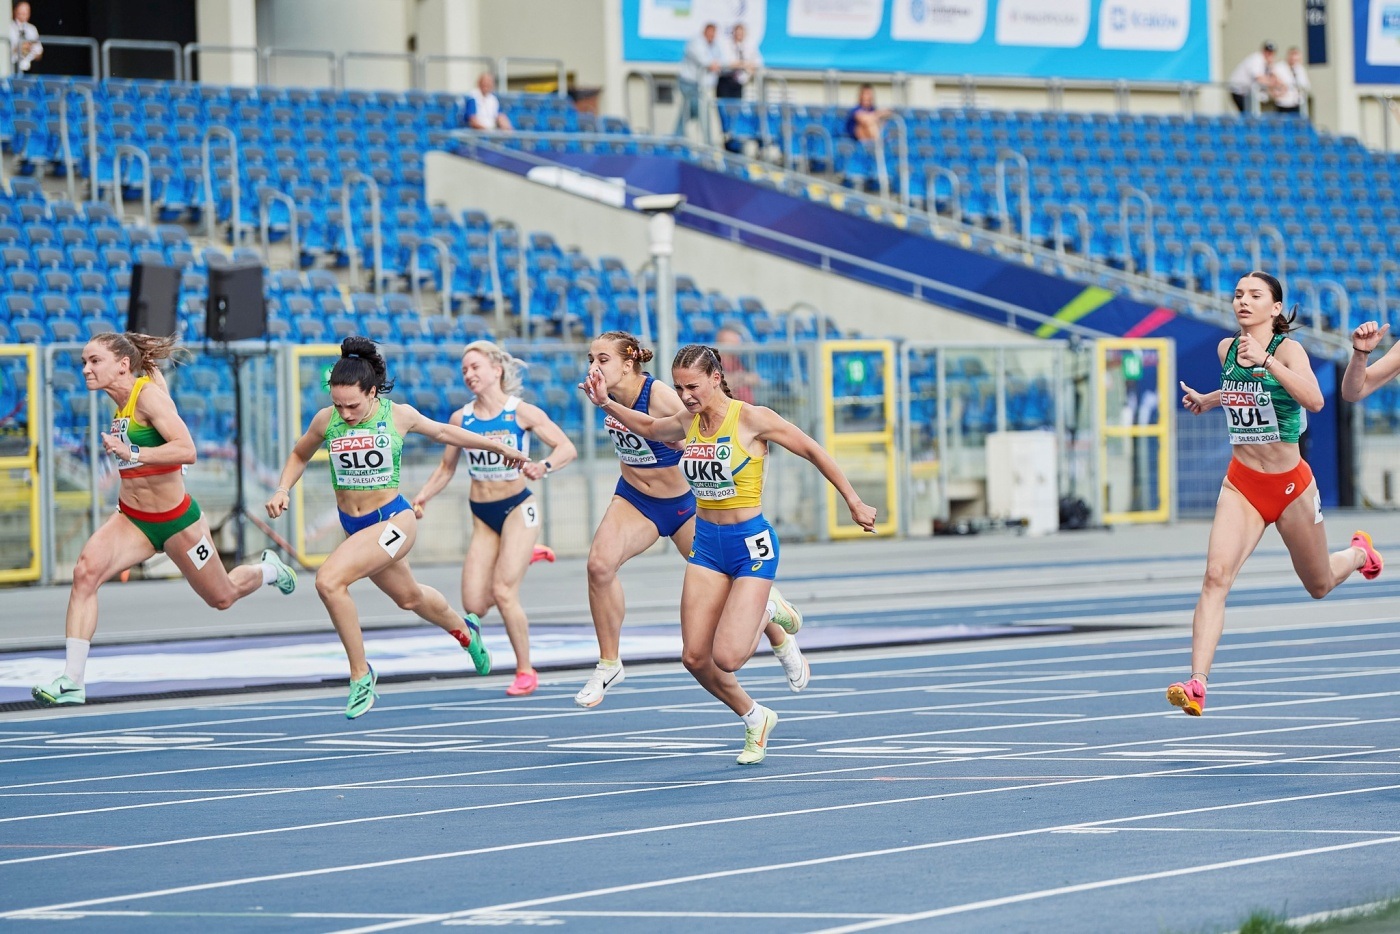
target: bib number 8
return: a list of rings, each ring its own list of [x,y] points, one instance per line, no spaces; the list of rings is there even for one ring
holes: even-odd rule
[[[772,539],[772,532],[768,529],[754,535],[745,538],[744,542],[747,547],[750,558],[755,561],[762,561],[771,559],[774,555]]]

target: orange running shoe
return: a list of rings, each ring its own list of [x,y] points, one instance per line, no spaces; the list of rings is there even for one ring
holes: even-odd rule
[[[509,696],[524,696],[534,693],[538,686],[538,675],[532,668],[522,671],[518,671],[511,685],[507,688],[505,693]]]
[[[554,563],[556,559],[555,551],[548,546],[536,544],[534,547],[531,560],[531,564],[541,561],[545,561],[549,563]]]
[[[1371,536],[1364,531],[1357,531],[1353,536],[1350,543],[1352,547],[1361,548],[1366,555],[1366,561],[1359,570],[1362,576],[1369,580],[1373,580],[1381,574],[1383,567],[1383,557],[1374,549]]]
[[[1206,685],[1198,679],[1193,678],[1183,683],[1179,682],[1171,685],[1167,690],[1167,699],[1172,705],[1182,708],[1188,715],[1201,716],[1205,705],[1206,695]]]

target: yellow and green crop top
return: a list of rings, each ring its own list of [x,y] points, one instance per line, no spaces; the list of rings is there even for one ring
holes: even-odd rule
[[[691,422],[680,463],[683,473],[695,496],[699,506],[710,509],[733,509],[760,506],[765,469],[764,457],[750,455],[738,441],[738,422],[744,403],[731,399],[724,419],[716,433],[708,437],[701,433],[699,414]]]
[[[110,432],[131,448],[134,457],[129,461],[116,458],[116,465],[120,476],[124,478],[144,477],[182,471],[182,465],[147,465],[140,462],[141,448],[161,446],[167,441],[156,428],[138,422],[135,415],[138,399],[142,391],[152,380],[147,376],[140,376],[136,380],[126,403],[117,410],[112,422]]]

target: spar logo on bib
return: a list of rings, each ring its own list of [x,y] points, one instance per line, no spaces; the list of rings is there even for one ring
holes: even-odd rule
[[[386,435],[346,435],[332,440],[330,444],[330,453],[340,467],[347,469],[376,469],[384,466],[387,458],[385,451],[391,446]]]

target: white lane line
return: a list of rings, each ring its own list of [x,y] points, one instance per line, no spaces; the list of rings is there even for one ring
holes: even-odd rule
[[[262,875],[175,886],[143,892],[132,892],[62,903],[0,912],[0,920],[16,915],[38,912],[58,912],[85,907],[152,898],[163,898],[170,895],[183,895],[190,892],[208,892],[243,885],[255,885],[261,882],[280,882],[289,879],[304,879],[404,865],[410,865],[464,857],[531,849],[542,846],[559,846],[576,843],[591,843],[596,841],[671,832],[771,819],[789,819],[800,816],[861,809],[955,797],[990,793],[987,787],[981,790],[952,794],[916,795],[891,801],[864,801],[827,807],[794,809],[790,811],[707,819],[707,821],[691,821],[623,830],[560,837],[550,840],[534,840],[530,842],[497,844],[493,846],[401,857],[364,863],[357,863],[286,872],[270,872]],[[499,905],[486,906],[471,910],[432,916],[420,923],[432,923],[481,912],[500,912],[583,898],[609,893],[637,891],[701,879],[721,878],[753,872],[834,863],[859,858],[936,849],[964,844],[1013,839],[1061,830],[1113,825],[1117,823],[1144,821],[1193,814],[1202,814],[1248,808],[1340,797],[1350,795],[1383,793],[1400,789],[1395,783],[1388,785],[1299,795],[1202,807],[1104,819],[1100,821],[1078,822],[1021,830],[1010,830],[1006,832],[927,843],[910,844],[906,846],[821,857],[787,863],[709,872],[702,874],[643,882],[585,892],[578,892]],[[364,928],[364,930],[389,930],[393,927],[407,927],[406,923],[386,927]],[[1017,789],[1055,786],[1068,783],[1047,783],[1042,786],[1023,786]],[[1387,840],[1373,840],[1365,844],[1385,842]],[[1400,837],[1393,838],[1400,842]]]

